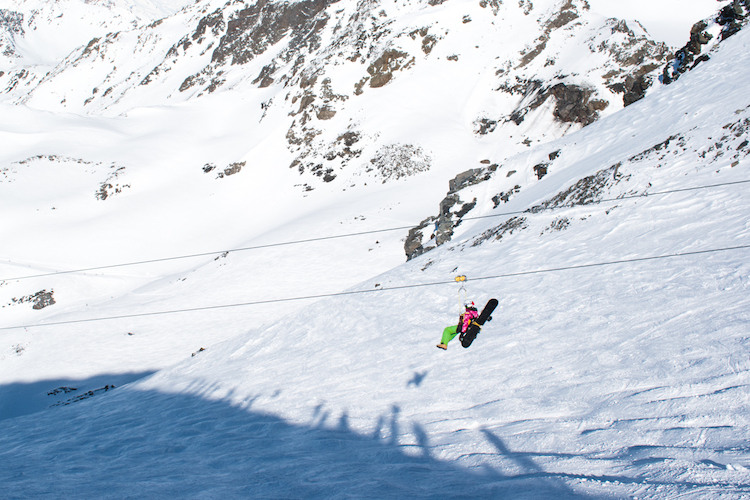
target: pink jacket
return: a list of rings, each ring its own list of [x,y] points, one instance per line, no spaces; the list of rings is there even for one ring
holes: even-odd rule
[[[461,323],[462,321],[461,330],[462,333],[466,331],[471,321],[479,316],[479,314],[477,311],[468,309],[462,316],[461,314]]]

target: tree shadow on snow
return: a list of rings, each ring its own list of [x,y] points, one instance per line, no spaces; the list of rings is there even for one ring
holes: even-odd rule
[[[169,394],[152,391],[139,392],[128,388],[110,392],[105,396],[0,422],[0,478],[5,498],[295,498],[303,499],[372,498],[466,498],[559,499],[588,498],[570,489],[560,478],[543,475],[529,458],[515,458],[496,435],[487,436],[497,449],[530,473],[519,480],[489,468],[474,472],[431,456],[428,434],[417,424],[411,424],[417,445],[401,446],[391,438],[400,434],[399,409],[394,405],[390,415],[384,415],[372,436],[351,432],[346,414],[338,420],[338,425],[322,427],[323,418],[310,425],[293,425],[279,418],[251,410],[252,401],[241,408],[224,401],[211,401],[189,394]]]

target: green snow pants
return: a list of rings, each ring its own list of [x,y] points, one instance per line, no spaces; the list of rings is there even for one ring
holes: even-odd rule
[[[457,335],[458,325],[453,325],[444,329],[441,342],[442,344],[446,345]]]

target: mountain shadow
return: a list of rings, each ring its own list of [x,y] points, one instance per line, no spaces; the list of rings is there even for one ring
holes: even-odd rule
[[[0,386],[0,421],[41,411],[54,406],[66,406],[104,393],[152,374],[153,370],[134,373],[103,374],[85,379],[51,379],[25,383],[20,382]]]
[[[224,498],[366,499],[401,498],[448,498],[577,499],[588,498],[570,489],[559,476],[542,474],[526,457],[517,465],[533,467],[520,479],[489,468],[472,471],[438,459],[430,453],[429,436],[419,424],[413,424],[417,445],[401,446],[389,437],[399,434],[398,406],[382,418],[374,435],[362,435],[349,430],[346,414],[334,428],[311,425],[292,425],[283,419],[251,410],[252,401],[240,408],[225,401],[210,401],[193,395],[134,390],[128,387],[97,398],[0,422],[0,478],[4,498]],[[500,438],[492,436],[496,447]]]

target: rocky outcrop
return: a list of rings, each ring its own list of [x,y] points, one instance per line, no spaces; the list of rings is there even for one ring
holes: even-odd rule
[[[591,204],[601,200],[603,192],[609,187],[629,178],[619,173],[620,163],[613,166],[599,171],[595,174],[581,179],[569,188],[557,194],[551,198],[529,209],[530,212],[535,213],[545,210],[563,207],[570,207]]]
[[[389,180],[395,180],[428,171],[430,167],[431,158],[425,154],[421,147],[408,144],[392,144],[381,147],[370,161],[370,166],[366,171],[375,173],[384,183]]]
[[[612,103],[621,96],[626,106],[644,96],[652,82],[651,71],[661,54],[659,46],[618,20],[605,21],[591,14],[587,0],[524,1],[480,0],[480,9],[459,13],[453,21],[437,14],[445,9],[415,3],[379,4],[365,1],[307,0],[288,2],[238,0],[226,3],[198,1],[166,19],[119,32],[99,32],[45,77],[46,83],[32,92],[43,106],[68,107],[71,112],[119,114],[144,104],[172,104],[231,89],[263,88],[262,116],[251,118],[285,132],[285,151],[277,151],[278,157],[303,177],[299,183],[306,192],[321,182],[335,182],[347,190],[363,181],[394,181],[429,170],[431,161],[419,144],[394,144],[395,138],[378,129],[378,121],[362,121],[374,107],[396,104],[382,101],[403,88],[408,92],[434,91],[434,103],[418,102],[414,113],[394,105],[392,115],[409,120],[434,109],[442,121],[454,119],[441,113],[455,96],[449,95],[440,72],[474,73],[472,67],[494,70],[473,91],[476,96],[462,112],[477,113],[468,119],[477,135],[516,135],[515,126],[523,124],[521,137],[512,146],[515,151],[587,125],[613,111]],[[214,166],[207,157],[195,163],[221,178],[238,173],[239,167]],[[455,226],[455,215],[471,203],[472,196],[454,199],[448,194],[445,205]],[[103,201],[128,186],[106,179],[96,196]],[[515,182],[503,185],[494,203],[505,203],[518,193]],[[548,124],[551,115],[562,127],[534,128],[529,112]],[[69,82],[99,78],[82,90],[65,87]],[[439,241],[453,233],[445,219],[438,224]],[[28,79],[3,77],[3,81],[22,87]],[[514,48],[512,55],[498,47],[506,38]],[[547,165],[537,164],[536,178],[547,176]],[[484,108],[476,105],[486,99],[498,104]],[[583,57],[573,59],[562,55],[574,50]],[[464,128],[457,132],[470,134],[473,130]],[[587,49],[597,57],[585,58]],[[462,84],[458,91],[470,88]]]
[[[579,123],[585,126],[597,120],[599,116],[598,112],[604,110],[609,104],[607,101],[593,98],[595,91],[574,85],[557,84],[553,86],[547,91],[549,95],[555,96],[556,104],[555,109],[553,113],[556,119],[564,123]],[[544,93],[540,97],[545,100]]]
[[[224,83],[221,67],[227,65],[243,65],[249,62],[288,35],[290,39],[279,59],[285,63],[297,59],[293,74],[298,70],[304,60],[304,48],[310,53],[320,47],[320,33],[330,18],[323,12],[333,2],[329,0],[306,0],[288,3],[276,3],[269,0],[261,0],[256,3],[234,12],[225,23],[222,11],[216,11],[202,18],[198,23],[190,39],[184,38],[166,55],[168,59],[178,53],[178,48],[185,52],[193,41],[200,45],[209,27],[215,37],[224,32],[212,53],[210,64],[184,80],[179,89],[181,93],[193,87],[208,84],[207,91],[212,92]],[[272,64],[265,67],[256,80],[262,86],[268,86],[273,83],[276,66]],[[157,66],[152,73],[161,71]]]
[[[690,39],[686,45],[675,53],[671,61],[664,67],[661,79],[662,83],[668,84],[678,79],[680,75],[688,71],[693,68],[702,61],[708,60],[708,55],[701,55],[704,46],[712,40],[713,36],[705,30],[709,25],[704,21],[700,21],[692,26],[690,34]]]
[[[644,75],[641,75],[636,77],[628,76],[625,81],[624,85],[622,87],[623,99],[623,103],[626,107],[641,99],[645,96],[647,90],[652,84],[652,79]]]
[[[514,67],[507,67],[497,70],[502,79],[496,89],[519,98],[516,108],[508,115],[503,117],[482,116],[475,123],[475,133],[482,135],[493,132],[496,123],[513,122],[519,125],[524,122],[526,115],[547,103],[550,98],[554,99],[553,114],[558,123],[585,126],[598,120],[604,110],[621,94],[624,107],[643,98],[656,78],[650,75],[662,65],[668,54],[667,46],[650,40],[641,29],[640,35],[623,21],[610,19],[593,34],[585,16],[590,7],[586,1],[567,0],[542,23],[542,32],[535,42],[519,54],[518,64]],[[573,32],[587,33],[587,48],[602,64],[597,69],[605,89],[601,88],[599,81],[586,77],[577,71],[567,68],[556,71],[554,79],[540,76],[550,72],[542,68],[554,68],[565,49],[565,44]]]
[[[408,53],[393,49],[387,50],[368,67],[367,71],[370,76],[369,83],[370,87],[375,88],[381,87],[388,83],[393,78],[393,72],[408,68],[414,61],[414,57],[410,57]]]
[[[555,100],[553,115],[558,122],[565,123],[577,123],[583,126],[589,125],[599,118],[599,112],[607,108],[609,101],[594,98],[595,94],[594,90],[574,85],[568,85],[560,83],[547,87],[543,87],[540,81],[527,82],[525,96],[522,102],[523,106],[516,109],[507,120],[512,121],[519,125],[524,121],[524,117],[530,112],[541,106],[551,97]]]
[[[125,172],[125,167],[116,168],[114,165],[110,168],[116,169],[109,174],[107,178],[100,186],[95,195],[98,200],[104,201],[114,195],[119,194],[125,189],[130,188],[130,184],[127,184],[118,182],[118,178]]]
[[[525,230],[528,226],[526,217],[515,217],[512,217],[495,227],[484,232],[472,240],[472,247],[480,245],[486,241],[493,239],[497,241],[501,240],[506,235],[510,235],[517,231]]]
[[[14,34],[22,35],[24,34],[23,23],[23,14],[18,12],[4,9],[0,9],[0,27],[4,31]]]
[[[691,70],[701,63],[707,61],[710,57],[709,52],[713,47],[735,34],[747,25],[750,14],[750,0],[734,0],[731,4],[724,6],[719,12],[715,18],[700,21],[694,24],[691,29],[689,40],[684,46],[675,52],[663,69],[660,78],[662,83],[669,84],[676,80],[684,73]],[[721,26],[719,39],[714,39],[713,35],[707,30],[716,25]]]
[[[243,160],[242,162],[235,162],[228,165],[223,171],[218,173],[217,178],[222,178],[230,176],[239,173],[246,164]],[[213,169],[205,170],[206,172]]]
[[[734,0],[732,4],[724,6],[720,11],[716,21],[722,27],[721,36],[722,41],[740,31],[746,24],[747,17],[750,12],[750,1],[746,0]]]
[[[465,195],[467,189],[495,178],[501,166],[488,160],[481,160],[485,166],[464,171],[449,181],[449,190],[445,198],[440,202],[438,215],[429,217],[410,230],[405,241],[404,248],[408,261],[452,240],[455,228],[467,219],[468,214],[477,206],[478,200],[471,195]],[[509,220],[485,234],[477,244],[494,236],[498,240],[504,235],[525,227],[525,218],[521,217]],[[549,169],[562,154],[562,150],[558,149],[546,154],[546,160],[531,167],[535,175],[540,179],[549,173]],[[495,209],[502,203],[506,203],[523,189],[517,184],[491,198]],[[517,170],[508,170],[503,178],[509,178],[516,174]],[[467,199],[472,196],[471,201],[462,200],[462,194]],[[432,226],[432,230],[427,232],[428,226]]]
[[[59,401],[49,406],[51,407],[60,406],[65,406],[85,400],[100,394],[108,392],[110,390],[115,389],[115,385],[111,384],[108,384],[103,387],[84,392],[64,401]],[[58,395],[61,391],[66,394],[72,391],[77,391],[77,388],[62,387],[47,393],[49,395]]]
[[[605,86],[623,85],[625,78],[639,78],[658,68],[667,55],[666,45],[652,41],[644,35],[637,35],[623,20],[609,19],[597,35],[589,39],[588,47],[592,54],[606,53],[614,64],[608,64],[609,70],[604,76]],[[544,22],[542,35],[537,39],[535,45],[522,52],[517,69],[523,68],[546,52],[548,42],[556,31],[563,29],[567,31],[574,29],[582,29],[585,21],[581,19],[584,12],[590,9],[588,2],[584,0],[568,0]],[[554,66],[556,62],[556,55],[550,54],[545,57],[544,66]]]
[[[57,302],[53,298],[54,293],[53,289],[48,292],[46,289],[25,297],[11,299],[10,305],[27,303],[31,303],[33,309],[38,310],[53,305]]]
[[[288,47],[296,52],[305,45],[311,50],[319,43],[318,34],[328,21],[328,16],[318,16],[332,2],[328,0],[305,0],[298,2],[278,3],[267,0],[260,1],[239,11],[228,21],[226,31],[212,55],[212,62],[220,64],[231,59],[231,65],[244,64],[263,52],[269,47],[291,33],[292,40]]]
[[[494,203],[493,208],[497,208],[501,203],[507,203],[515,195],[519,193],[521,189],[521,185],[516,185],[506,192],[502,192],[492,197],[493,203]]]
[[[408,261],[451,240],[455,228],[460,224],[467,213],[475,207],[477,202],[476,198],[468,202],[463,201],[457,192],[466,188],[488,180],[497,169],[498,164],[492,164],[486,167],[471,169],[458,174],[455,178],[449,181],[449,190],[446,196],[439,204],[439,215],[427,218],[416,227],[411,229],[405,241],[404,248]],[[424,230],[430,226],[434,227],[426,241]]]
[[[499,121],[488,118],[481,118],[474,121],[474,133],[478,135],[486,135],[494,131],[497,127]]]
[[[23,14],[21,13],[4,9],[0,9],[0,54],[7,57],[17,57],[15,53],[15,36],[24,36],[23,21]]]
[[[518,67],[522,68],[526,66],[544,51],[550,39],[550,35],[552,31],[562,28],[580,17],[580,10],[588,10],[590,5],[585,1],[581,2],[576,0],[566,0],[566,2],[543,23],[543,31],[540,37],[536,41],[534,46],[521,54],[521,59]],[[528,15],[533,7],[532,3],[528,1],[528,6],[525,12]],[[523,1],[518,5],[523,7]]]

